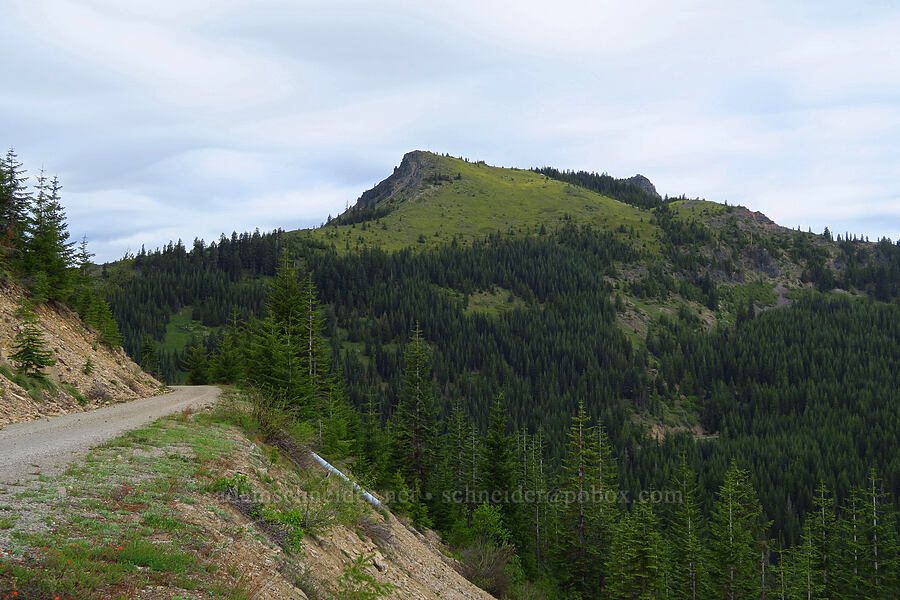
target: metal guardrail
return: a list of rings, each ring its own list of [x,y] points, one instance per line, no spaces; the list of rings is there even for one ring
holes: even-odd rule
[[[314,452],[310,451],[311,456],[322,466],[327,470],[337,475],[352,486],[354,490],[359,492],[365,499],[368,502],[377,509],[382,508],[382,503],[376,498],[340,471]]]

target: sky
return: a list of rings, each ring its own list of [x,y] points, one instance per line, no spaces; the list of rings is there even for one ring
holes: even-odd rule
[[[558,1],[381,0],[377,2],[277,0],[0,0],[0,145],[13,146],[28,169],[60,176],[73,239],[86,235],[99,260],[111,260],[174,240],[217,239],[222,232],[312,227],[339,213],[390,172],[408,150],[422,149],[522,168],[548,166],[604,172],[621,178],[644,173],[662,193],[746,205],[789,227],[900,239],[900,5],[892,0],[731,2],[698,0]]]

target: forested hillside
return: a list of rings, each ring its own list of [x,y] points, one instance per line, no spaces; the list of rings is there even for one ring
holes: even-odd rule
[[[180,242],[106,267],[110,299],[131,353],[169,379],[244,381],[314,422],[325,455],[351,457],[355,469],[381,490],[409,490],[414,500],[398,507],[419,523],[434,523],[461,552],[508,551],[524,577],[583,597],[756,597],[762,596],[888,598],[897,595],[894,509],[900,493],[900,421],[894,368],[900,349],[896,298],[900,289],[900,248],[895,243],[787,230],[744,208],[686,199],[651,198],[633,186],[591,174],[510,170],[416,152],[350,211],[317,231],[236,235],[186,249]],[[616,490],[609,502],[507,502],[512,491],[529,489],[579,499],[584,489]],[[188,307],[202,329],[182,350],[161,347],[172,316]],[[630,502],[649,490],[682,492],[678,503]],[[467,493],[502,491],[498,501],[471,500]],[[316,351],[293,353],[314,338]],[[461,492],[465,503],[441,502]]]
[[[81,410],[111,401],[117,401],[158,394],[159,383],[144,373],[124,355],[120,346],[121,336],[93,267],[86,238],[77,245],[70,240],[59,179],[47,177],[43,171],[31,178],[11,148],[0,161],[0,320],[4,324],[0,334],[0,423],[32,419],[42,415]]]

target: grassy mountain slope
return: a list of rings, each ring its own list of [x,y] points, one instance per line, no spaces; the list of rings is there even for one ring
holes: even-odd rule
[[[832,264],[837,247],[814,235],[791,231],[750,210],[703,200],[678,199],[666,202],[662,208],[670,216],[662,227],[660,210],[640,208],[594,192],[589,189],[528,170],[504,168],[418,150],[405,155],[393,174],[362,195],[356,204],[324,227],[296,232],[291,235],[332,245],[338,253],[370,248],[394,251],[406,248],[422,250],[455,242],[464,246],[494,233],[506,237],[536,236],[542,231],[555,231],[565,223],[607,232],[638,251],[640,259],[621,266],[610,280],[622,299],[619,324],[633,342],[641,343],[651,322],[662,315],[672,315],[685,304],[711,326],[720,320],[731,323],[740,302],[753,302],[760,310],[777,303],[767,299],[779,288],[778,301],[783,303],[786,290],[806,286],[801,277],[807,264],[789,251],[796,245],[795,236],[820,249]],[[653,290],[652,280],[666,277],[695,284],[708,273],[725,295],[711,307],[676,290]],[[479,290],[479,297],[496,297],[496,289]],[[615,180],[619,185],[632,180]]]
[[[612,229],[623,227],[622,238],[633,229],[633,243],[639,247],[654,248],[659,229],[651,223],[645,211],[577,186],[557,181],[530,171],[489,166],[481,162],[473,163],[460,159],[418,151],[406,154],[396,173],[379,185],[391,191],[373,196],[371,200],[364,194],[359,204],[332,225],[307,232],[315,238],[334,243],[339,251],[363,245],[391,250],[412,246],[426,246],[450,242],[455,236],[463,243],[497,232],[518,234],[533,233],[542,225],[551,230],[569,220],[599,228]],[[377,216],[357,223],[352,221],[368,215]]]

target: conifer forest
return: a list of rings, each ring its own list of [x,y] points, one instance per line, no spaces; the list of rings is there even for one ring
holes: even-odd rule
[[[896,242],[763,226],[745,208],[662,196],[605,175],[544,168],[502,176],[527,178],[563,194],[611,199],[616,209],[605,223],[570,212],[479,233],[424,230],[411,245],[389,243],[428,201],[450,214],[449,190],[494,178],[488,167],[448,157],[431,158],[429,175],[415,183],[431,195],[417,205],[388,186],[365,193],[359,204],[316,230],[235,233],[141,250],[112,263],[94,264],[87,244],[69,240],[60,182],[41,173],[29,176],[11,149],[0,163],[0,270],[28,290],[31,302],[69,305],[112,346],[121,345],[145,370],[170,384],[223,384],[245,390],[265,410],[308,430],[311,447],[329,461],[347,465],[354,477],[418,527],[437,530],[472,581],[499,598],[620,599],[891,599],[900,597],[900,396],[900,247]],[[26,327],[15,357],[25,371],[37,372],[52,358],[42,354],[40,336]],[[173,343],[174,323],[189,323],[187,339]],[[790,273],[795,286],[782,286],[776,274]]]

